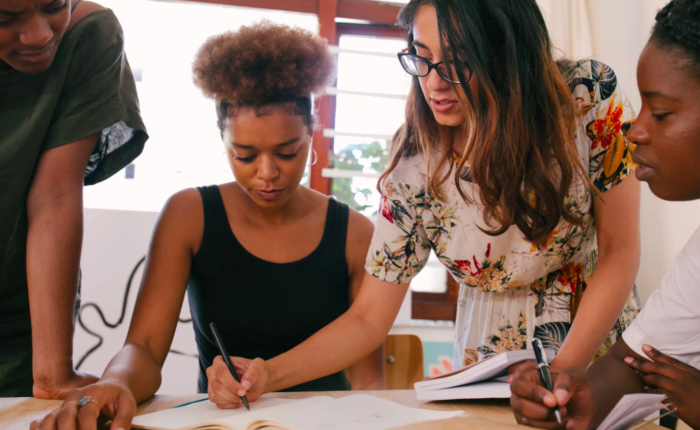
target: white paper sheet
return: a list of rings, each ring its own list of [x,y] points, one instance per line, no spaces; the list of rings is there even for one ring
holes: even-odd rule
[[[628,428],[635,423],[658,411],[664,407],[659,403],[665,399],[666,395],[639,393],[641,394],[632,394],[623,396],[612,411],[608,415],[598,428],[598,430],[623,430]]]
[[[425,421],[446,419],[465,415],[460,411],[435,411],[408,407],[373,396],[358,394],[340,398],[319,407],[301,409],[295,408],[294,412],[286,413],[274,420],[289,428],[300,430],[383,430]],[[265,421],[272,421],[266,417]]]
[[[461,399],[498,399],[511,397],[510,385],[506,382],[496,381],[485,382],[472,384],[452,388],[448,388],[437,390],[416,390],[418,400],[429,401]]]

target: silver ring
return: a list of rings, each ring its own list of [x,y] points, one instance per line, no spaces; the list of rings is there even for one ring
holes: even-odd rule
[[[98,402],[93,399],[92,396],[85,396],[81,398],[78,403],[78,407],[80,408],[88,404],[89,403],[94,403],[99,406]]]

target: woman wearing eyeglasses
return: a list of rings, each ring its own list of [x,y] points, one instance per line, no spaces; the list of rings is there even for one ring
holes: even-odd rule
[[[535,0],[411,0],[399,17],[408,34],[408,50],[400,56],[403,67],[414,76],[406,122],[394,139],[392,163],[381,179],[381,208],[366,264],[366,273],[357,299],[346,313],[293,350],[267,361],[235,358],[240,369],[247,369],[239,385],[226,372],[222,362],[213,364],[224,392],[212,395],[212,402],[239,405],[236,395],[248,394],[248,399],[340,370],[378,346],[389,331],[412,278],[423,268],[432,250],[461,285],[454,350],[454,366],[458,368],[507,350],[526,348],[534,336],[559,352],[551,368],[584,367],[616,340],[639,309],[632,289],[639,261],[639,183],[630,174],[629,146],[623,134],[635,116],[611,69],[598,61],[555,62],[546,26]]]

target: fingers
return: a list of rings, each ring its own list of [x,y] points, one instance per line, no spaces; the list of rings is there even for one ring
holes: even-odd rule
[[[217,407],[224,409],[230,409],[240,407],[242,403],[239,397],[226,388],[218,379],[217,360],[223,363],[222,357],[216,357],[214,363],[206,370],[208,381],[207,391],[209,396],[209,400],[217,405]]]
[[[673,393],[666,390],[654,387],[646,386],[644,388],[645,393],[652,394],[660,394],[664,395],[668,398],[662,402],[670,406],[673,404],[674,397]]]
[[[508,367],[508,374],[507,383],[511,383],[520,373],[529,368],[536,368],[535,364],[528,361],[525,361],[520,363],[515,364]]]
[[[80,407],[77,413],[77,418],[79,425],[80,430],[96,430],[98,417],[103,406],[103,402],[95,400],[96,401],[91,401]],[[63,430],[63,427],[59,427],[59,430]]]
[[[640,373],[639,377],[640,376],[645,385],[651,387],[658,388],[669,391],[674,391],[675,381],[664,376],[657,374],[650,374]]]
[[[576,368],[570,368],[556,375],[553,388],[553,392],[559,405],[566,405],[577,391],[587,387],[589,383],[585,373],[582,369]]]
[[[632,357],[626,357],[624,360],[629,366],[643,374],[654,374],[664,376],[664,377],[676,380],[682,380],[685,375],[682,371],[677,368],[662,362],[649,361]]]
[[[208,380],[210,385],[213,385],[213,391],[215,395],[217,394],[223,396],[226,400],[233,401],[234,395],[240,396],[245,395],[245,389],[234,378],[221,356],[217,356],[210,367],[206,371]]]
[[[49,414],[41,421],[35,421],[30,425],[31,430],[53,430],[57,427],[56,421],[58,413],[61,410],[59,409],[53,411]]]
[[[210,400],[211,400],[218,405],[231,404],[229,403],[235,404],[241,402],[240,398],[237,394],[233,393],[218,380],[214,379],[209,381],[208,388],[209,393],[210,391]]]
[[[553,393],[550,392],[542,386],[540,381],[535,379],[531,376],[536,371],[528,369],[515,379],[511,385],[511,391],[513,395],[540,404],[544,405],[550,408],[557,405],[557,400]]]
[[[258,382],[262,375],[266,370],[266,365],[263,359],[257,358],[250,362],[250,364],[243,375],[241,379],[241,383],[245,390],[247,390]]]
[[[694,370],[694,368],[672,357],[666,355],[654,348],[649,345],[643,345],[642,348],[646,355],[653,359],[656,362],[664,363],[681,371],[686,373]]]
[[[544,421],[533,419],[527,417],[515,415],[519,424],[534,427],[550,430],[560,429],[564,429],[566,424],[566,420],[561,424],[556,421]]]
[[[524,417],[530,420],[546,422],[556,422],[556,416],[553,409],[536,402],[512,394],[511,399],[511,407],[518,417],[519,416]],[[566,408],[562,407],[560,409],[560,413],[564,414]]]
[[[132,420],[136,412],[136,407],[137,407],[135,399],[131,396],[123,394],[118,398],[116,413],[111,426],[111,430],[123,430],[130,429]]]
[[[77,428],[77,424],[78,408],[77,402],[73,401],[71,402],[65,402],[63,406],[60,409],[56,417],[56,425],[58,429],[63,430],[73,429]]]
[[[53,430],[57,429],[64,430],[72,430],[77,428],[77,424],[76,420],[78,411],[78,402],[73,400],[74,401],[67,401],[60,407],[54,410],[46,416],[40,421],[35,421],[31,423],[30,428],[32,430]]]

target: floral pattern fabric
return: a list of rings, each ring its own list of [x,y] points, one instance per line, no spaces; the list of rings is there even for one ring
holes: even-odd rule
[[[407,283],[424,267],[432,250],[460,285],[455,337],[454,367],[458,368],[507,350],[526,349],[532,337],[539,337],[546,346],[558,351],[569,330],[578,305],[596,266],[597,242],[592,207],[594,193],[591,184],[602,194],[625,179],[636,168],[631,159],[632,148],[625,136],[634,121],[635,114],[627,97],[618,85],[614,71],[604,64],[591,59],[570,64],[566,79],[581,115],[575,141],[582,166],[588,166],[590,184],[584,177],[576,179],[565,202],[567,209],[583,219],[582,225],[572,225],[562,219],[545,246],[537,247],[527,241],[515,225],[497,237],[486,235],[479,227],[485,227],[479,205],[478,191],[466,176],[462,187],[475,204],[466,203],[451,180],[444,185],[445,201],[439,201],[426,194],[427,179],[424,157],[420,154],[403,159],[387,179],[374,234],[366,262],[366,270],[378,279],[395,283]],[[622,333],[639,311],[639,303],[635,289],[598,354],[603,354]]]

